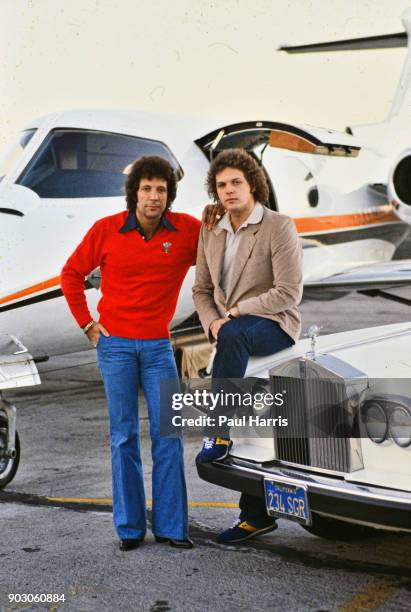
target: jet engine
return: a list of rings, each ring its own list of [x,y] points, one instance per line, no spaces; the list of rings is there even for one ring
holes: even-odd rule
[[[404,221],[411,224],[411,149],[407,149],[401,153],[395,163],[389,177],[388,190],[389,201],[395,206],[397,214]]]

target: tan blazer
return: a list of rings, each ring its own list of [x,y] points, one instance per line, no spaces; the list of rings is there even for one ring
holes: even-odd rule
[[[230,307],[238,306],[241,315],[249,314],[261,316],[278,322],[281,328],[296,341],[301,329],[300,315],[297,306],[302,298],[302,249],[294,223],[289,217],[264,207],[264,214],[261,222],[257,224],[250,224],[241,231],[243,235],[234,261],[227,295],[221,290],[220,281],[224,257],[226,231],[218,226],[209,232],[203,225],[200,235],[197,255],[195,283],[193,287],[193,299],[206,335],[210,337],[209,330],[212,321],[223,316]]]

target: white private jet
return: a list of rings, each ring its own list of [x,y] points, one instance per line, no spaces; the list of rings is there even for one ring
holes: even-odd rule
[[[388,118],[379,124],[347,128],[346,133],[267,120],[259,120],[215,126],[215,122],[130,111],[108,110],[77,110],[48,115],[29,123],[0,159],[0,390],[40,383],[35,363],[51,356],[89,349],[90,345],[77,328],[68,310],[60,288],[60,271],[67,258],[95,220],[124,209],[124,183],[128,165],[141,155],[157,154],[169,160],[180,178],[176,208],[200,217],[206,197],[204,182],[210,158],[225,147],[244,147],[260,159],[270,186],[270,207],[293,217],[304,247],[304,272],[306,295],[323,299],[332,298],[352,290],[379,290],[411,282],[411,261],[391,261],[395,249],[408,233],[411,220],[411,132],[409,119],[411,107],[411,51],[409,46],[400,82]],[[15,409],[3,397],[0,401],[0,489],[13,479],[18,463],[18,439],[15,432]],[[191,291],[193,272],[192,268],[185,281],[172,327],[175,333],[193,330]],[[95,312],[99,297],[97,271],[86,282],[88,302]],[[411,9],[402,16],[406,32],[395,36],[394,45],[404,41],[411,32]],[[306,51],[306,47],[290,48],[286,51]]]

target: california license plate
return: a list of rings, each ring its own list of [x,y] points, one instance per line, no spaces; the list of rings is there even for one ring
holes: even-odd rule
[[[306,487],[265,479],[264,482],[267,511],[269,515],[296,521],[303,524],[310,524],[311,520]]]

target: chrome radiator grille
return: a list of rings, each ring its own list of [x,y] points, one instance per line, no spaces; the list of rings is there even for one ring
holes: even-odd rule
[[[345,383],[340,379],[320,376],[317,369],[308,371],[306,362],[300,362],[301,378],[277,375],[271,375],[271,384],[273,393],[285,393],[285,402],[281,409],[276,409],[279,415],[288,419],[288,428],[276,428],[274,433],[277,459],[289,463],[315,467],[340,472],[349,472],[353,469],[351,460],[352,448],[352,441],[351,437],[353,424],[352,414],[347,410]]]

